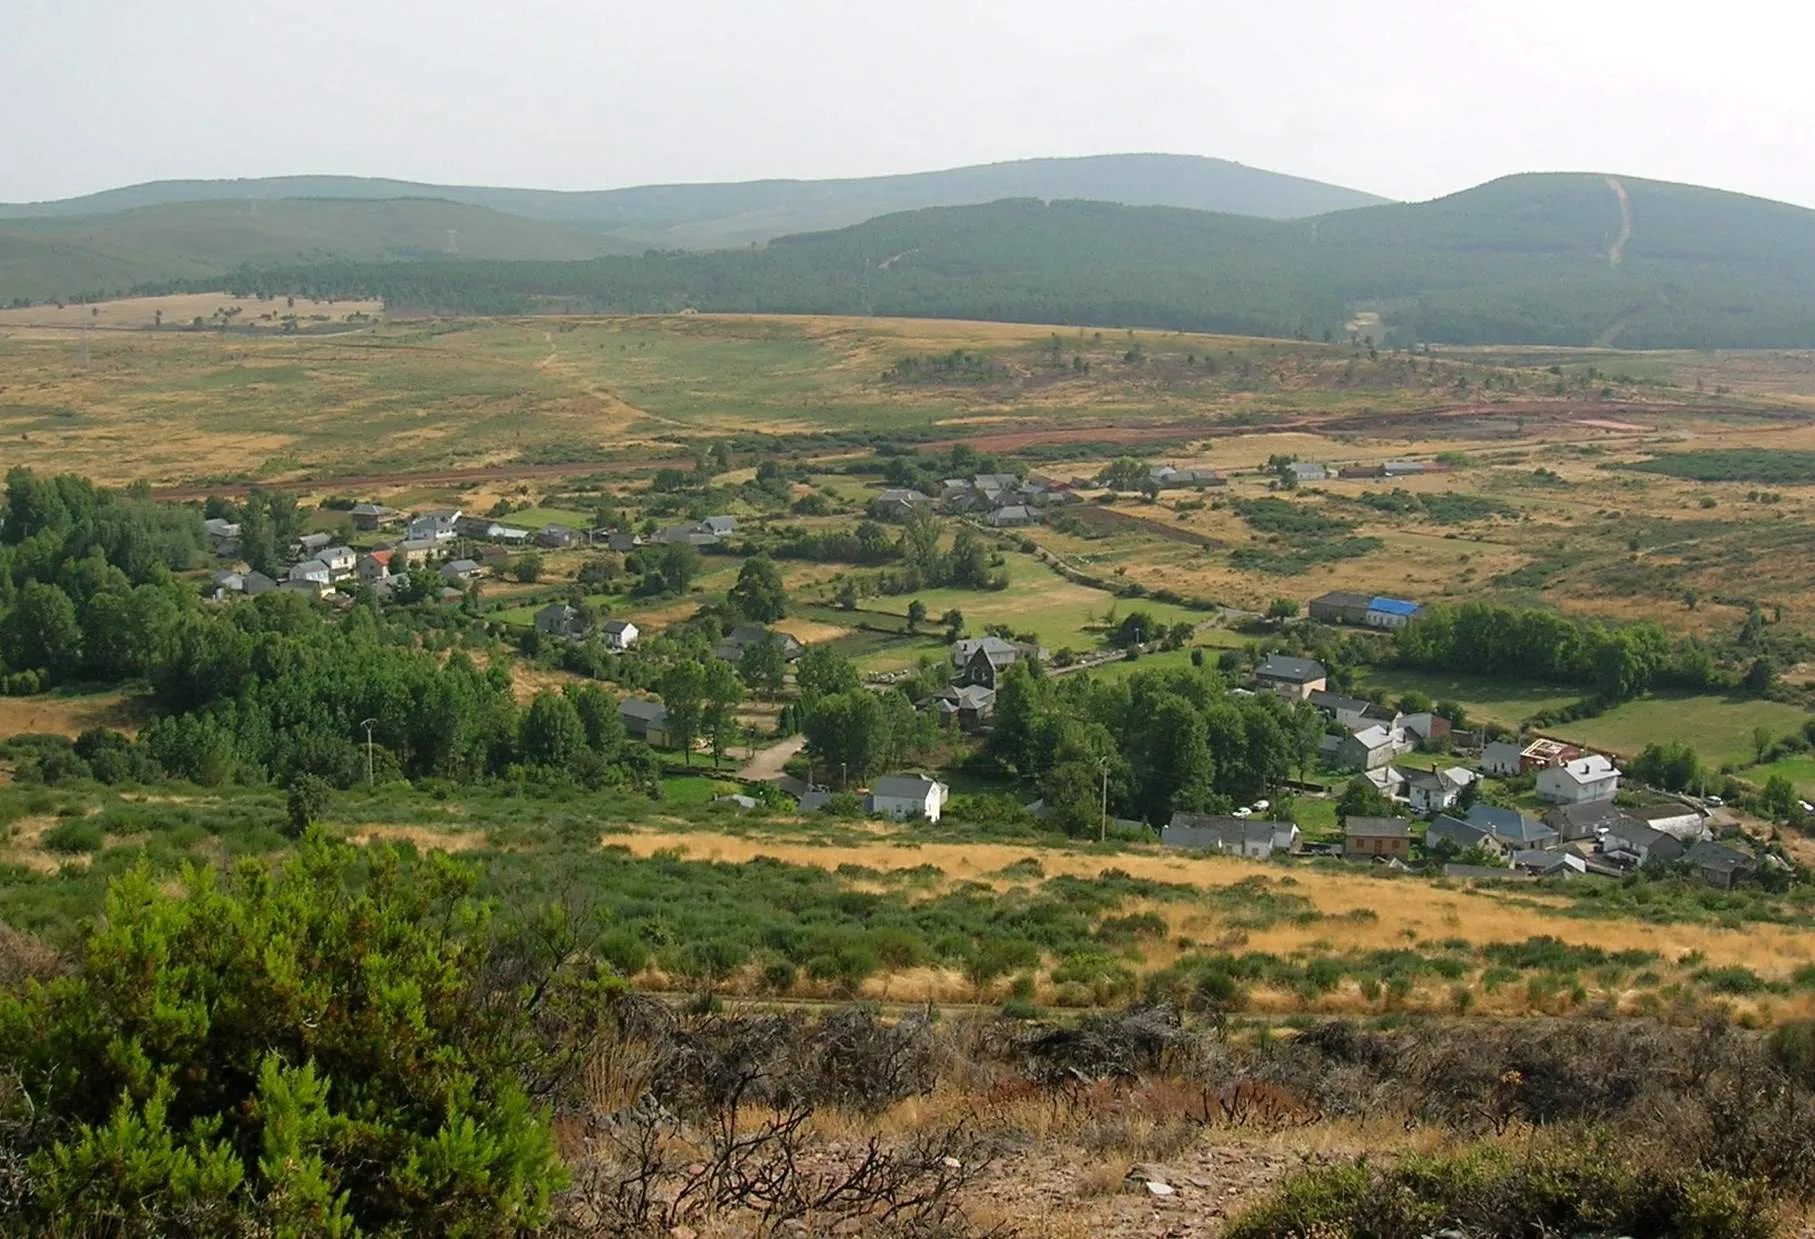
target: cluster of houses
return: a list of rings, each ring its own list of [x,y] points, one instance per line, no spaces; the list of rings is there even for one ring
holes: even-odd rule
[[[1455,730],[1449,720],[1429,712],[1407,714],[1393,708],[1327,691],[1327,671],[1317,660],[1273,654],[1255,670],[1257,688],[1315,706],[1328,716],[1336,729],[1322,740],[1322,755],[1331,765],[1359,773],[1390,799],[1431,820],[1423,835],[1424,856],[1470,853],[1496,861],[1496,867],[1447,866],[1452,876],[1536,877],[1576,873],[1625,874],[1647,866],[1687,862],[1711,884],[1727,887],[1757,868],[1757,858],[1709,838],[1705,811],[1674,799],[1635,809],[1616,806],[1622,773],[1610,758],[1549,737],[1483,743],[1479,734]],[[1299,850],[1296,833],[1286,824],[1252,817],[1179,813],[1161,833],[1166,846],[1258,857]],[[1411,823],[1401,818],[1354,817],[1345,822],[1341,849],[1325,848],[1350,859],[1409,864],[1415,839]],[[1551,807],[1540,816],[1476,801],[1464,795],[1481,778],[1533,777],[1536,797]],[[1477,766],[1438,763],[1433,769],[1395,763],[1406,754],[1440,739],[1456,749],[1479,753]]]
[[[1493,861],[1489,864],[1445,863],[1442,873],[1447,877],[1523,880],[1593,873],[1616,878],[1642,868],[1680,863],[1690,865],[1710,885],[1728,889],[1756,870],[1760,862],[1754,855],[1708,838],[1702,816],[1680,804],[1661,804],[1646,809],[1620,810],[1610,800],[1556,807],[1539,819],[1520,810],[1478,802],[1463,811],[1439,813],[1425,828],[1421,847],[1427,860],[1471,854]],[[1406,867],[1414,863],[1414,823],[1399,817],[1350,816],[1344,823],[1341,845],[1304,845],[1296,824],[1257,817],[1176,812],[1161,831],[1162,846],[1266,860],[1278,855],[1338,855],[1346,859]]]
[[[622,651],[632,649],[641,633],[637,625],[629,619],[606,619],[594,625],[585,612],[564,601],[547,603],[533,615],[533,626],[540,637],[582,642],[597,633],[607,650]]]
[[[917,708],[937,713],[941,721],[967,732],[978,731],[992,720],[997,688],[1002,676],[1017,662],[1043,663],[1050,656],[1044,647],[991,635],[978,638],[966,638],[953,643],[950,653],[951,683],[919,703]]]
[[[457,601],[467,583],[482,575],[487,564],[521,549],[559,550],[594,544],[625,552],[645,544],[635,533],[600,529],[587,531],[552,522],[534,530],[453,509],[430,510],[410,517],[377,503],[361,502],[347,512],[355,530],[372,533],[399,526],[404,537],[363,552],[334,543],[330,533],[306,533],[291,546],[292,561],[280,580],[255,571],[231,569],[214,574],[211,595],[217,598],[285,590],[320,598],[350,581],[372,587],[381,599],[390,596],[396,578],[418,567],[433,565],[443,579],[442,600]],[[659,531],[648,540],[652,543],[684,542],[700,546],[715,545],[737,529],[734,516],[716,516]],[[240,554],[241,526],[220,517],[203,521],[212,553],[225,559]],[[537,616],[536,627],[546,635],[585,635],[578,611],[562,614],[552,605]],[[635,640],[634,626],[606,625],[607,642],[617,648],[628,648]],[[453,555],[454,548],[462,543],[485,544],[470,555]]]
[[[940,483],[936,497],[907,487],[884,490],[870,504],[871,513],[887,519],[903,519],[916,509],[935,506],[951,514],[974,516],[993,528],[1022,527],[1039,523],[1046,508],[1078,501],[1071,484],[1035,477],[1023,479],[1013,474],[978,474],[968,479],[946,479]]]
[[[653,545],[683,544],[698,547],[717,546],[737,531],[736,517],[727,515],[707,516],[700,520],[662,528],[648,537],[647,543]],[[629,550],[642,543],[632,535],[626,546],[612,545],[612,549]]]

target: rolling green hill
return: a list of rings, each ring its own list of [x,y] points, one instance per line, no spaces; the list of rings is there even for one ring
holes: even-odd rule
[[[342,261],[394,261],[457,256],[475,259],[574,260],[593,257],[610,249],[600,237],[572,225],[529,219],[473,206],[433,200],[352,201],[289,199],[266,202],[200,202],[138,207],[100,216],[33,217],[0,221],[0,303],[116,293],[147,282],[219,276],[234,268]]]
[[[1211,158],[1158,154],[1127,154],[1024,160],[937,171],[855,179],[657,185],[598,191],[563,191],[435,185],[358,177],[308,176],[222,181],[161,181],[49,203],[0,204],[0,220],[34,217],[94,216],[146,207],[208,201],[257,202],[299,198],[372,199],[434,198],[532,218],[578,225],[607,236],[614,251],[639,253],[648,248],[708,249],[761,243],[779,235],[847,226],[884,214],[933,206],[984,203],[1006,197],[1083,198],[1139,205],[1166,205],[1275,218],[1296,218],[1385,201],[1369,194]]]
[[[893,214],[840,230],[780,238],[761,250],[603,258],[583,263],[426,263],[403,267],[341,264],[247,276],[247,285],[292,291],[378,294],[402,308],[505,312],[541,307],[637,312],[681,309],[769,312],[871,313],[1317,336],[1339,330],[1359,308],[1380,312],[1389,342],[1596,344],[1638,347],[1815,347],[1815,211],[1721,191],[1630,179],[1584,174],[1511,176],[1434,202],[1374,206],[1295,221],[1085,201],[1012,200]]]

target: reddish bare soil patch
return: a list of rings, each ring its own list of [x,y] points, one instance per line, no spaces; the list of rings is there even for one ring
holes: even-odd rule
[[[995,433],[926,443],[925,448],[944,451],[962,442],[983,452],[1005,452],[1036,445],[1070,443],[1130,444],[1139,443],[1187,442],[1212,432],[1202,426],[1158,426],[1136,427],[1112,424],[1098,424],[1089,426],[1075,426],[1060,430],[1031,430]]]

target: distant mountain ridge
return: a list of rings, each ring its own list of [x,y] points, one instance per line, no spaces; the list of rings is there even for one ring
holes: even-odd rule
[[[602,258],[576,263],[331,264],[238,276],[240,290],[382,296],[395,307],[445,312],[511,313],[537,309],[613,312],[698,310],[903,315],[1214,331],[1278,336],[1338,334],[1358,308],[1381,315],[1385,343],[1541,344],[1692,348],[1815,347],[1815,211],[1723,191],[1600,174],[1523,174],[1424,203],[1379,205],[1289,221],[1161,207],[1135,207],[1093,201],[1021,199],[893,213],[851,227],[779,238],[762,249]]]
[[[1387,201],[1371,194],[1209,157],[1163,154],[1114,154],[1021,160],[878,177],[648,185],[606,190],[572,191],[445,185],[345,176],[294,176],[232,180],[180,180],[151,182],[53,202],[0,204],[0,220],[40,217],[97,216],[144,207],[203,201],[267,201],[277,199],[440,199],[531,218],[586,226],[614,239],[616,249],[635,253],[647,248],[716,248],[757,243],[788,233],[840,227],[901,210],[987,202],[1007,197],[1086,198],[1138,205],[1167,205],[1276,218],[1296,218]]]

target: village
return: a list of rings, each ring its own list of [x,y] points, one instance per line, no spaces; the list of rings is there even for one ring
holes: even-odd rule
[[[1780,861],[1735,839],[1719,798],[1648,792],[1621,772],[1617,757],[1557,738],[1459,726],[1436,708],[1399,709],[1379,698],[1332,691],[1327,669],[1314,659],[1273,652],[1243,670],[1236,694],[1265,693],[1316,712],[1323,729],[1316,750],[1317,778],[1293,780],[1274,795],[1329,803],[1354,787],[1373,792],[1367,812],[1341,812],[1321,829],[1270,816],[1267,798],[1222,814],[1176,811],[1156,828],[1102,814],[1101,831],[1155,838],[1162,848],[1268,860],[1321,859],[1420,871],[1457,880],[1525,881],[1586,876],[1615,878],[1672,865],[1725,889]],[[344,508],[358,549],[320,531],[304,533],[290,546],[288,571],[278,580],[236,562],[210,577],[209,596],[217,600],[281,591],[344,606],[363,588],[380,604],[404,597],[458,606],[488,577],[503,577],[523,554],[597,548],[625,554],[671,546],[720,551],[740,529],[737,516],[721,515],[635,530],[550,523],[531,528],[450,508],[405,512],[366,500]],[[1039,642],[993,633],[949,641],[949,683],[913,702],[947,734],[978,740],[991,731],[1001,678],[1019,662],[1059,676],[1128,656],[1120,647],[1062,661]],[[924,510],[998,530],[1036,523],[1103,479],[1055,480],[994,472],[944,480],[930,494],[909,487],[884,486],[867,503],[872,518],[899,523]],[[784,772],[773,780],[803,814],[842,808],[896,821],[938,822],[953,790],[933,771],[880,773],[855,797],[806,777]],[[538,637],[559,642],[594,642],[612,654],[634,649],[643,633],[634,619],[598,614],[578,598],[554,598],[535,608],[528,621]],[[1308,622],[1388,635],[1415,620],[1422,608],[1415,600],[1335,590],[1308,600]],[[802,656],[803,642],[766,624],[732,624],[711,648],[713,656],[736,666],[751,647],[773,644],[785,667]],[[656,696],[626,693],[617,709],[626,733],[664,751],[674,743],[666,706]],[[1216,487],[1227,481],[1216,469],[1157,466],[1133,480],[1147,490]],[[239,557],[240,525],[217,517],[204,522],[213,552],[227,562]],[[1286,460],[1270,467],[1288,487],[1351,471]],[[1368,476],[1403,476],[1441,465],[1397,460],[1364,468]],[[758,807],[753,788],[722,791],[717,802],[740,810]],[[1037,818],[1045,807],[1036,799],[1025,806]]]

